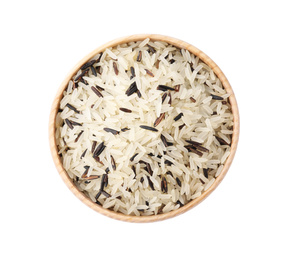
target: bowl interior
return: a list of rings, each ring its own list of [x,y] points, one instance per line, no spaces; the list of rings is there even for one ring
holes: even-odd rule
[[[204,53],[192,45],[180,40],[167,36],[152,34],[141,34],[139,35],[134,35],[117,39],[109,42],[96,49],[83,58],[69,73],[60,86],[53,102],[50,114],[49,125],[49,138],[51,153],[56,167],[63,180],[70,190],[84,203],[94,210],[106,216],[116,219],[131,222],[150,222],[168,219],[177,215],[184,213],[204,200],[219,184],[225,176],[234,158],[237,147],[239,135],[239,116],[237,104],[233,91],[226,77],[217,65]],[[233,133],[232,137],[230,154],[225,163],[222,171],[210,188],[197,198],[193,200],[176,210],[166,213],[148,216],[133,216],[125,215],[121,213],[106,209],[95,203],[77,188],[63,167],[58,151],[55,135],[55,126],[56,116],[58,112],[60,102],[63,96],[63,92],[67,86],[69,81],[76,73],[84,63],[85,63],[98,53],[106,49],[107,48],[116,46],[120,44],[136,41],[141,41],[149,37],[153,41],[163,41],[182,49],[185,49],[197,56],[212,69],[221,82],[223,86],[230,95],[229,100],[234,119]]]

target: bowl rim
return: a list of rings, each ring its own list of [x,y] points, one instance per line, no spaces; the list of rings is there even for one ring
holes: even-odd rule
[[[61,84],[57,92],[52,105],[49,118],[49,141],[51,153],[54,163],[59,174],[66,185],[76,197],[80,199],[85,204],[97,212],[114,219],[129,222],[135,222],[142,223],[159,221],[171,218],[181,214],[196,206],[209,196],[218,186],[226,175],[233,161],[238,145],[240,125],[239,122],[239,114],[237,102],[232,88],[225,75],[214,61],[198,48],[184,41],[168,36],[157,34],[136,34],[134,35],[126,36],[115,39],[104,44],[94,50],[80,60],[70,71]],[[230,94],[229,99],[234,120],[234,122],[230,153],[219,176],[215,180],[211,187],[200,196],[198,197],[176,210],[161,214],[146,216],[132,216],[106,209],[95,203],[88,197],[80,191],[79,191],[63,167],[62,162],[58,153],[55,135],[55,123],[60,101],[63,95],[63,92],[67,86],[69,81],[80,68],[80,67],[94,56],[107,48],[113,47],[125,43],[136,41],[141,41],[148,38],[153,41],[163,41],[182,49],[185,49],[197,56],[212,69],[226,90]]]

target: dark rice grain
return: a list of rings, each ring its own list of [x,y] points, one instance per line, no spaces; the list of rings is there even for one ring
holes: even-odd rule
[[[137,92],[138,97],[141,98],[142,97],[141,93],[137,88],[136,94]]]
[[[111,154],[111,163],[113,170],[116,170],[116,164],[113,156]]]
[[[98,199],[100,196],[102,191],[100,190],[95,197],[96,200],[98,200]],[[99,202],[100,204],[98,205],[101,205],[101,203]],[[97,203],[99,201],[96,202]]]
[[[147,74],[148,75],[152,77],[154,77],[154,74],[150,71],[147,69],[145,69],[145,70]]]
[[[146,163],[147,172],[148,172],[152,177],[153,173],[152,169],[149,163]]]
[[[133,166],[131,167],[134,173],[134,180],[136,177],[136,170],[135,165],[131,165]]]
[[[118,75],[119,72],[118,69],[116,62],[113,62],[113,68],[116,75]]]
[[[83,133],[85,131],[82,130],[77,136],[74,142],[77,142],[80,137]]]
[[[101,70],[101,66],[98,66],[96,69],[97,72],[100,76],[102,74]]]
[[[100,187],[101,192],[102,191],[105,185],[105,187],[106,187],[108,183],[108,176],[106,173],[102,175],[102,177]]]
[[[190,64],[189,62],[191,71],[192,73],[194,70],[192,61]]]
[[[186,125],[184,124],[179,126],[179,130],[180,130]]]
[[[176,179],[177,184],[181,187],[182,184],[179,178],[177,176]]]
[[[95,161],[100,163],[100,159],[99,156],[94,156],[93,154],[93,157]]]
[[[133,66],[130,67],[131,76],[133,79],[136,75],[135,74],[135,70]]]
[[[163,191],[165,193],[169,192],[168,191],[167,181],[165,177],[162,177],[161,186],[161,191]]]
[[[154,123],[154,127],[156,127],[165,117],[165,113],[161,113],[161,115],[156,119]]]
[[[81,82],[86,85],[90,85],[89,84],[85,79],[81,78]]]
[[[97,77],[97,73],[95,68],[92,66],[90,67],[92,72],[95,77]]]
[[[65,121],[68,126],[71,130],[74,128],[71,122],[67,119],[65,119]]]
[[[208,152],[210,151],[206,148],[200,145],[202,144],[194,141],[188,140],[185,141],[189,143],[192,145],[198,150],[202,151],[203,152]]]
[[[215,137],[221,145],[229,145],[225,140],[217,136],[215,136]]]
[[[97,141],[93,141],[92,148],[91,149],[92,154],[93,153],[97,144]]]
[[[80,113],[80,111],[78,111],[75,107],[68,103],[65,105],[70,109],[77,113]]]
[[[123,112],[128,113],[132,113],[132,110],[125,108],[118,108]]]
[[[142,51],[139,51],[138,55],[137,56],[137,62],[141,62],[142,58]]]
[[[101,192],[102,196],[103,195],[107,198],[111,197],[111,195],[105,191],[103,189]]]
[[[81,178],[85,178],[87,176],[90,166],[84,166],[85,170],[81,177]]]
[[[155,131],[153,132],[157,132],[159,131],[155,128],[148,126],[144,125],[140,125],[139,127],[146,130]]]
[[[203,173],[206,179],[207,178],[208,180],[208,173],[209,169],[207,168],[203,168]]]
[[[94,152],[93,155],[93,157],[97,157],[102,153],[106,146],[105,147],[104,142],[101,142],[97,147]]]
[[[197,102],[195,101],[197,100],[192,97],[190,97],[190,99],[193,103]]]
[[[172,102],[172,97],[170,91],[168,95],[169,96],[169,100],[168,104],[170,104],[171,106]]]
[[[153,47],[148,44],[148,49],[149,47],[148,52],[151,53],[155,53],[156,51]]]
[[[104,91],[105,89],[97,85],[94,86],[100,91]]]
[[[165,147],[168,147],[168,143],[165,137],[164,135],[163,137],[162,133],[160,136],[163,143]]]
[[[80,157],[81,160],[85,155],[87,151],[87,148],[82,154]]]
[[[198,151],[194,148],[196,147],[190,146],[185,147],[187,146],[184,147],[187,148],[189,152],[191,152],[196,154],[201,157],[202,155],[203,157],[203,153],[199,151]]]
[[[75,77],[74,81],[78,81],[78,80],[82,79],[83,75],[84,77],[88,71],[89,70],[84,70],[82,73]]]
[[[219,96],[211,94],[213,100],[223,100],[223,98]]]
[[[202,146],[198,145],[196,146],[194,145],[196,149],[201,151],[204,152],[208,152],[210,151],[206,148]]]
[[[96,87],[92,86],[91,88],[94,93],[99,97],[103,97],[103,95],[101,93]]]
[[[179,113],[174,119],[174,121],[176,121],[180,119],[183,115],[183,113]]]
[[[100,178],[100,176],[96,175],[91,175],[90,176],[83,178],[86,180],[90,180],[88,181],[94,180]]]
[[[163,104],[167,96],[167,95],[166,91],[162,96],[162,104]]]
[[[184,140],[187,142],[195,146],[197,146],[195,145],[199,146],[202,144],[200,143],[195,141],[189,140]]]
[[[96,63],[96,60],[92,60],[88,62],[83,65],[82,65],[80,69],[83,70],[84,70],[91,66],[95,63]]]
[[[97,58],[96,63],[100,62],[101,58],[103,54],[102,51],[99,55],[98,60]]]
[[[169,166],[170,166],[174,163],[168,160],[165,160],[164,163]]]
[[[173,178],[173,175],[171,171],[167,171],[166,174],[172,176]]]
[[[177,202],[175,202],[181,206],[179,207],[183,207],[185,205],[179,201],[181,200],[177,200]]]
[[[159,69],[160,60],[157,60],[155,64],[156,68]]]
[[[121,129],[122,132],[125,132],[131,129],[126,127]]]
[[[174,88],[164,85],[159,85],[157,88],[157,90],[163,91],[164,92],[168,90],[176,90]]]
[[[82,124],[74,121],[73,120],[69,120],[73,126],[82,126]]]
[[[133,93],[137,92],[138,89],[137,88],[136,82],[133,82],[126,91],[125,93],[127,96],[131,96]]]
[[[113,133],[111,134],[116,135],[120,133],[120,132],[114,129],[108,128],[103,128],[103,130],[109,133]]]
[[[148,175],[147,177],[149,185],[152,190],[155,190],[153,183]]]

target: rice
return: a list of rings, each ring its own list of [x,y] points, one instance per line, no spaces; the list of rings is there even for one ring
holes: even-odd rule
[[[107,209],[129,215],[143,216],[161,214],[175,210],[200,196],[213,185],[216,179],[221,173],[225,163],[229,156],[233,130],[233,117],[228,99],[229,95],[213,71],[197,57],[188,51],[160,41],[153,42],[149,38],[142,41],[119,45],[99,53],[81,67],[67,85],[60,103],[60,108],[56,118],[56,139],[63,166],[76,186],[94,202]]]

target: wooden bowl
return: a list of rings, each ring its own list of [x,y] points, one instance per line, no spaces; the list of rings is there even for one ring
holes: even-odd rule
[[[106,216],[119,220],[131,222],[151,222],[163,220],[176,216],[185,212],[197,205],[213,192],[223,179],[225,176],[234,158],[237,147],[239,135],[239,115],[237,103],[232,89],[226,77],[219,67],[204,53],[195,47],[183,41],[167,36],[152,34],[139,34],[120,38],[109,42],[96,49],[83,58],[70,72],[64,80],[59,88],[52,105],[49,121],[49,136],[50,148],[54,163],[61,177],[70,190],[84,203],[92,209]],[[74,184],[63,167],[58,151],[55,136],[55,123],[60,101],[63,95],[63,92],[67,86],[69,81],[80,68],[80,67],[94,56],[107,48],[134,41],[141,41],[147,38],[149,38],[154,41],[163,41],[182,49],[185,49],[197,56],[213,70],[222,83],[228,94],[230,94],[229,100],[234,118],[234,123],[230,154],[226,161],[222,171],[210,188],[199,197],[193,200],[176,210],[166,213],[148,216],[133,216],[125,215],[121,213],[106,209],[95,203],[78,189]]]

